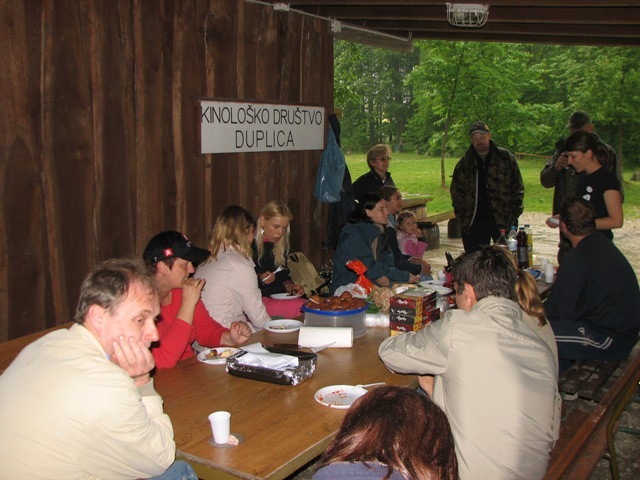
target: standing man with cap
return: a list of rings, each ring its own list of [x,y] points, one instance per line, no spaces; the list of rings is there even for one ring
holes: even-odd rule
[[[566,139],[561,139],[555,145],[556,149],[552,157],[547,163],[540,174],[541,185],[546,188],[554,188],[552,215],[558,214],[565,199],[575,195],[578,179],[581,174],[577,173],[574,168],[569,165],[568,157],[564,151],[564,146]],[[573,112],[566,126],[570,135],[579,130],[594,133],[594,126],[587,112],[578,110]],[[620,194],[623,201],[622,171],[613,148],[601,141],[605,147],[607,158],[600,159],[603,165],[617,177],[620,183]],[[558,261],[572,248],[570,243],[560,232],[559,242]]]
[[[488,126],[480,121],[476,121],[468,128],[471,139],[471,145],[455,166],[450,190],[453,208],[462,228],[462,238],[465,252],[472,252],[481,246],[497,240],[501,229],[507,230],[512,226],[518,226],[518,219],[523,210],[524,187],[521,175],[514,155],[506,149],[497,146],[491,139],[491,133]]]
[[[194,246],[182,233],[174,231],[163,231],[152,238],[145,249],[143,255],[144,260],[158,283],[161,311],[157,325],[159,341],[152,349],[157,368],[171,368],[179,361],[195,355],[191,346],[196,340],[201,346],[213,347],[223,345],[243,344],[251,335],[251,331],[246,322],[233,322],[228,330],[211,318],[200,298],[201,293],[206,281],[202,279],[190,277],[196,271],[194,266],[209,258],[210,251]]]

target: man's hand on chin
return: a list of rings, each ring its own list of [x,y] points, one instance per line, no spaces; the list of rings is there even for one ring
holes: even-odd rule
[[[150,376],[149,372],[155,367],[155,361],[147,345],[143,342],[132,337],[119,336],[117,340],[113,342],[113,353],[111,360],[125,370],[131,377],[137,387],[147,384],[150,380]]]

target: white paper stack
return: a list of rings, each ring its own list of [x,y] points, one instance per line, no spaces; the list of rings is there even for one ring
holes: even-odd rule
[[[308,327],[304,326],[299,329],[298,345],[305,348],[328,346],[331,348],[350,348],[353,344],[353,329],[350,327]]]
[[[249,345],[241,347],[246,353],[238,358],[238,363],[246,365],[269,368],[279,370],[290,368],[294,368],[298,366],[298,358],[294,356],[274,353],[267,351],[259,342]]]

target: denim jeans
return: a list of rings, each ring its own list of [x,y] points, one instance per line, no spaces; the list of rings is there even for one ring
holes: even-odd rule
[[[189,464],[183,461],[175,461],[163,474],[153,477],[149,480],[199,480],[196,474]]]

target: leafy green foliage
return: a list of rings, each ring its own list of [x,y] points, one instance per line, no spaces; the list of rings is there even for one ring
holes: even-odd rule
[[[615,148],[623,165],[640,165],[640,117],[636,112],[640,99],[640,49],[438,41],[419,41],[413,54],[403,54],[337,41],[335,45],[335,103],[343,112],[341,140],[345,151],[362,151],[377,143],[389,143],[395,151],[459,157],[468,146],[467,129],[471,122],[480,119],[488,123],[498,144],[516,152],[549,155],[558,139],[567,135],[566,122],[572,111],[581,109],[589,112],[601,138]]]

